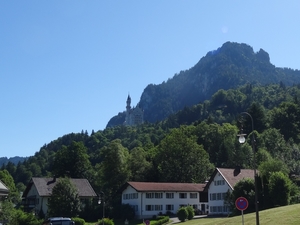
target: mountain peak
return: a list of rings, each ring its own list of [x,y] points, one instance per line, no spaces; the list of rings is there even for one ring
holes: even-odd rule
[[[191,106],[208,99],[216,92],[221,89],[227,90],[248,83],[263,85],[282,82],[286,85],[292,85],[295,83],[300,83],[300,71],[296,71],[289,69],[285,69],[277,68],[270,63],[270,58],[268,53],[261,48],[256,54],[250,45],[242,43],[230,42],[226,42],[219,49],[208,52],[205,57],[202,57],[196,65],[188,70],[182,71],[171,78],[159,85],[148,85],[144,90],[141,96],[140,105],[144,110],[144,120],[150,122],[161,121],[171,114],[176,112],[182,109],[186,106]],[[116,120],[121,116],[117,116],[111,119],[107,126],[117,125]]]

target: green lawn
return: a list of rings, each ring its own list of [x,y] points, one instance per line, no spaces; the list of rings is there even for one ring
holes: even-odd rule
[[[300,225],[300,204],[296,204],[292,205],[265,210],[259,212],[260,220],[261,225]],[[176,223],[178,225],[237,225],[242,224],[242,215],[228,218],[204,218],[194,219],[189,221]],[[255,217],[255,213],[253,213],[244,215],[244,225],[255,225],[256,223]],[[137,220],[135,221],[129,221],[129,225],[139,225],[141,221]],[[115,221],[115,225],[124,225],[124,222],[119,221]],[[89,224],[93,225],[96,223],[91,223]]]
[[[265,210],[259,212],[260,224],[263,225],[300,225],[300,204],[293,205]],[[222,225],[233,225],[242,224],[242,215],[234,217],[226,218],[208,218],[194,219],[180,224],[184,225]],[[256,223],[255,217],[255,213],[253,213],[244,215],[244,225],[255,225]]]

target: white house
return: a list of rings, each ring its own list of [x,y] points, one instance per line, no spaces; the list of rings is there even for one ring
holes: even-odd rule
[[[0,197],[5,197],[9,194],[9,190],[1,180],[0,181]]]
[[[161,214],[159,213],[165,214],[168,212],[175,214],[180,207],[185,206],[191,205],[194,209],[198,209],[206,214],[207,208],[207,193],[203,192],[204,188],[206,184],[182,183],[163,183],[141,182],[127,182],[122,189],[122,204],[128,204],[132,206],[135,210],[135,214],[137,218],[147,218]]]
[[[211,215],[226,215],[230,213],[229,209],[224,203],[224,197],[229,190],[231,192],[237,182],[244,178],[249,178],[254,179],[254,170],[247,169],[243,169],[235,168],[237,169],[220,168],[216,168],[205,188],[208,193],[208,197],[209,213]]]
[[[38,215],[42,211],[46,215],[48,211],[48,200],[51,196],[53,188],[59,179],[60,178],[43,178],[33,177],[30,181],[22,195],[23,200],[24,210],[28,212],[33,212]],[[87,179],[73,179],[72,177],[71,181],[77,189],[79,197],[82,201],[84,199],[97,197],[97,195],[91,186]]]

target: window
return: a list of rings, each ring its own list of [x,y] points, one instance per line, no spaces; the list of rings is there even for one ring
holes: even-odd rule
[[[166,193],[166,198],[170,199],[173,198],[174,198],[174,193]]]
[[[163,198],[163,193],[155,193],[155,198]]]
[[[146,211],[153,211],[153,205],[146,205],[145,208]]]
[[[226,195],[226,193],[222,193],[222,195],[221,199],[224,200]]]
[[[163,210],[163,206],[161,205],[146,205],[145,208],[146,211],[162,211]]]
[[[146,193],[146,198],[163,198],[163,193]]]
[[[179,198],[187,198],[187,193],[179,193]]]
[[[217,193],[217,200],[221,200],[221,193]]]
[[[129,199],[137,199],[138,197],[138,193],[132,193],[128,194],[123,194],[123,198],[124,200]]]
[[[174,210],[174,205],[166,205],[166,209],[167,211],[171,211]]]
[[[197,193],[190,193],[190,198],[193,199],[197,198]]]
[[[131,205],[135,212],[138,212],[138,205]]]
[[[162,205],[155,205],[155,211],[162,211],[163,209]]]
[[[210,206],[210,212],[217,212],[217,206]]]
[[[154,193],[146,193],[146,198],[154,198]]]
[[[215,186],[224,185],[225,185],[225,180],[221,179],[223,180],[215,180],[214,183]]]
[[[210,200],[216,200],[216,193],[211,193],[210,196]]]

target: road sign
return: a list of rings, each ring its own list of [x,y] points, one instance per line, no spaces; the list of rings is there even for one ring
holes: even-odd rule
[[[237,209],[242,211],[247,209],[248,207],[248,201],[247,199],[243,197],[239,197],[238,199],[237,197],[235,204]]]

